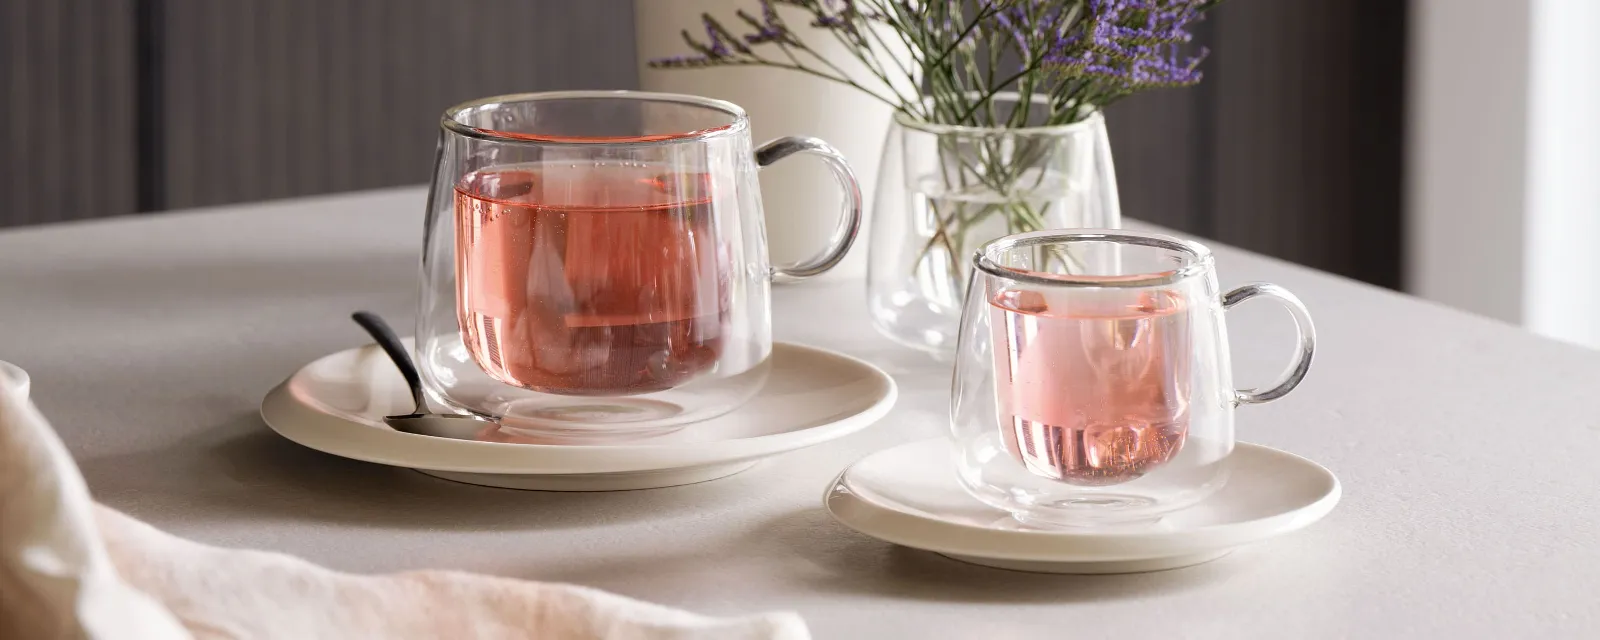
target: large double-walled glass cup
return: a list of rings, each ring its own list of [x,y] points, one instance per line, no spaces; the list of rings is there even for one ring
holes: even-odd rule
[[[953,388],[951,423],[960,482],[971,495],[1034,526],[1086,526],[1149,520],[1200,501],[1227,482],[1228,457],[1234,448],[1234,412],[1236,405],[1271,401],[1293,389],[1308,371],[1314,347],[1314,329],[1306,309],[1294,296],[1276,285],[1256,284],[1220,292],[1210,251],[1196,243],[1146,232],[1085,230],[1036,232],[1009,236],[984,245],[975,256],[964,309]],[[1300,336],[1295,358],[1279,382],[1263,390],[1237,390],[1233,387],[1224,309],[1257,296],[1274,299],[1290,310]]]
[[[754,395],[765,381],[771,349],[769,281],[821,274],[844,257],[860,226],[861,193],[843,157],[823,142],[809,138],[781,138],[754,149],[746,116],[735,104],[697,97],[631,92],[564,92],[494,97],[453,107],[444,114],[435,175],[427,213],[416,352],[425,386],[433,399],[453,409],[496,418],[507,432],[566,438],[632,438],[665,432],[730,411]],[[819,155],[830,165],[846,195],[843,215],[829,246],[802,264],[769,266],[756,170],[798,151]]]

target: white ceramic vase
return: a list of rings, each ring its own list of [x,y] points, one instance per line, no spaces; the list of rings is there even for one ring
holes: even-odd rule
[[[749,113],[756,143],[788,134],[820,137],[841,151],[848,158],[869,203],[875,191],[883,142],[892,118],[893,108],[851,87],[799,72],[754,66],[689,69],[654,69],[647,66],[650,59],[691,54],[680,33],[685,29],[698,38],[705,37],[700,15],[710,13],[738,35],[749,29],[734,13],[740,9],[759,17],[762,6],[754,0],[635,0],[635,17],[640,86],[642,90],[699,95],[731,101]],[[823,163],[789,162],[761,171],[760,179],[771,257],[775,264],[795,262],[819,252],[835,229],[841,205],[834,180]],[[791,7],[778,7],[782,17],[805,44],[845,70],[856,82],[888,92],[827,30],[812,28],[805,12]],[[867,224],[846,260],[822,278],[862,278],[866,272]],[[902,62],[910,58],[903,51],[883,54],[899,56]],[[774,46],[769,55],[782,58]]]

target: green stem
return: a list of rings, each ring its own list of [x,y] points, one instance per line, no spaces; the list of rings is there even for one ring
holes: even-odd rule
[[[786,64],[766,58],[756,57],[750,60],[730,61],[722,63],[729,66],[762,66],[797,71],[850,86],[899,111],[903,110],[897,101],[886,98],[871,90],[847,78],[832,76],[799,64]]]
[[[997,95],[1003,91],[1005,87],[1025,76],[1037,69],[1037,62],[1014,74],[998,84],[994,84],[985,94],[980,97],[975,105],[959,117],[958,122],[963,122],[973,114],[978,105],[993,99]],[[1038,59],[1042,61],[1042,57]]]

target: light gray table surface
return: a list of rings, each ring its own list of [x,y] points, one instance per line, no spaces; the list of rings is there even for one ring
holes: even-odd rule
[[[1301,532],[1259,544],[1203,566],[1149,574],[1090,577],[1035,575],[976,567],[861,536],[831,521],[818,501],[826,484],[850,462],[876,449],[944,433],[949,367],[884,341],[870,328],[860,281],[814,283],[775,288],[775,336],[864,357],[894,375],[902,393],[891,415],[860,434],[770,460],[743,474],[699,485],[647,491],[561,494],[477,488],[307,450],[270,433],[256,413],[263,394],[306,361],[365,342],[347,314],[365,307],[410,326],[420,233],[421,190],[402,189],[0,232],[0,355],[33,373],[35,399],[57,427],[99,500],[172,532],[210,544],[278,550],[355,573],[448,567],[529,579],[572,582],[715,615],[785,608],[802,613],[818,638],[1000,638],[1597,637],[1600,621],[1600,353],[1531,336],[1513,327],[1227,247],[1216,247],[1223,285],[1266,279],[1287,286],[1306,300],[1320,328],[1318,357],[1305,385],[1279,402],[1239,410],[1240,438],[1301,454],[1327,466],[1343,481],[1344,500],[1328,518]],[[1240,387],[1274,377],[1288,357],[1292,334],[1287,317],[1270,304],[1252,303],[1229,313]]]

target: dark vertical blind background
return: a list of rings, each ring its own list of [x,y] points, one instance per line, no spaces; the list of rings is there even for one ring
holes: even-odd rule
[[[636,86],[631,0],[0,0],[0,178],[9,188],[0,209],[0,227],[426,182],[438,115],[446,106],[475,97],[523,91]],[[1393,0],[1231,0],[1214,11],[1197,38],[1212,51],[1201,87],[1134,96],[1108,110],[1124,214],[1390,287],[1399,282],[1405,4]]]
[[[136,198],[136,109],[135,2],[131,0],[0,0],[0,188],[0,226],[116,215],[133,211]]]
[[[1401,272],[1406,2],[1391,0],[1231,0],[1214,9],[1197,33],[1197,44],[1211,49],[1199,87],[1135,95],[1107,109],[1124,215],[1396,289]]]

